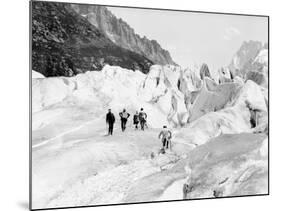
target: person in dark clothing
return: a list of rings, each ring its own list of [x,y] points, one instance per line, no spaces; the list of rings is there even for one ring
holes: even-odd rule
[[[133,118],[133,124],[135,125],[135,129],[138,129],[139,119],[139,115],[137,110],[136,113]]]
[[[113,113],[112,114],[111,109],[109,109],[107,114],[106,117],[106,122],[108,125],[108,135],[112,135],[113,133],[113,128],[115,121],[115,117]]]
[[[139,113],[139,119],[141,127],[141,130],[144,130],[144,127],[146,123],[147,115],[143,110],[143,108],[141,108],[141,111]]]
[[[130,115],[124,108],[123,111],[119,113],[119,115],[121,119],[121,128],[123,132],[124,132],[126,128],[126,124],[128,119]]]

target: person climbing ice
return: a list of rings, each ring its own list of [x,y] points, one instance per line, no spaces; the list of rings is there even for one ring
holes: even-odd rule
[[[115,121],[115,117],[113,113],[112,114],[111,109],[108,109],[108,112],[106,116],[106,122],[108,125],[108,135],[112,135],[113,133],[113,129]]]
[[[128,119],[130,116],[130,115],[127,111],[126,113],[126,109],[123,109],[123,111],[119,113],[119,115],[121,119],[121,128],[123,132],[124,132],[126,128],[126,124]]]
[[[141,127],[141,130],[144,130],[144,127],[146,123],[147,115],[144,111],[144,110],[142,107],[141,110],[139,113],[139,119]]]
[[[162,143],[162,147],[161,152],[162,150],[165,154],[165,149],[170,149],[171,151],[171,141],[172,135],[171,131],[167,129],[167,126],[163,126],[163,129],[159,134],[158,138],[161,139]]]

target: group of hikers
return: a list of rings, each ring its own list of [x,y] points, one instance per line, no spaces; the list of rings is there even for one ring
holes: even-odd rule
[[[141,131],[142,129],[143,131],[146,126],[147,128],[147,114],[145,113],[143,108],[141,108],[139,113],[137,110],[133,117],[133,124],[135,125],[135,129],[138,129],[140,124]],[[108,125],[108,135],[112,135],[113,133],[113,129],[115,121],[115,117],[113,113],[112,114],[111,109],[109,109],[107,114],[106,117],[106,122]],[[123,111],[119,113],[120,118],[121,122],[121,129],[123,132],[125,131],[127,122],[130,116],[130,113],[127,112],[126,109],[123,109]]]
[[[158,138],[161,139],[162,143],[162,147],[160,151],[160,153],[165,153],[165,149],[171,149],[171,142],[172,134],[170,130],[168,130],[166,125],[164,125],[162,130],[159,134]],[[144,130],[145,127],[148,128],[147,123],[147,114],[145,113],[143,108],[141,108],[139,112],[137,110],[133,117],[133,123],[135,126],[136,131],[139,127],[140,124],[140,130]],[[113,130],[115,121],[115,117],[111,110],[112,109],[108,109],[108,113],[106,115],[106,122],[108,125],[108,135],[113,135]],[[119,114],[121,122],[121,129],[123,133],[126,129],[126,125],[130,115],[126,110],[127,109],[123,109]]]

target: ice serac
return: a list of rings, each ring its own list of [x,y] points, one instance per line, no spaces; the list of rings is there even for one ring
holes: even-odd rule
[[[266,101],[261,87],[254,82],[249,80],[243,86],[235,83],[227,83],[222,86],[223,90],[216,88],[214,92],[209,93],[206,91],[197,95],[198,100],[195,106],[191,105],[191,108],[189,112],[189,121],[190,123],[183,128],[175,135],[178,140],[196,146],[204,144],[212,138],[216,137],[222,134],[232,134],[245,132],[249,133],[258,132],[266,133],[266,129],[268,125],[268,114]],[[212,111],[214,106],[218,106],[216,111]],[[201,111],[208,110],[204,115]]]
[[[189,122],[191,122],[207,113],[216,111],[220,110],[226,106],[233,98],[241,87],[241,85],[236,83],[226,83],[218,85],[218,84],[209,78],[207,76],[204,80],[203,85],[199,92],[195,95],[197,95],[191,107],[190,112]]]
[[[159,43],[155,40],[150,40],[144,36],[145,37],[140,37],[125,21],[117,17],[110,11],[110,7],[90,5],[83,5],[73,4],[72,7],[76,12],[87,19],[91,23],[104,33],[112,41],[117,45],[130,50],[139,54],[143,55],[152,61],[156,64],[162,64],[160,65],[170,64],[175,65],[176,63],[172,59],[168,51],[162,48]]]
[[[145,56],[134,51],[121,47],[113,42],[99,29],[74,11],[70,4],[49,2],[40,2],[34,1],[32,4],[32,70],[42,73],[45,77],[54,76],[71,76],[88,71],[101,70],[105,64],[116,65],[133,70],[137,69],[143,72],[147,73],[153,62]]]
[[[60,77],[40,79],[33,79],[32,87],[33,95],[33,112],[40,111],[46,109],[74,105],[92,105],[98,112],[102,108],[112,108],[114,112],[119,112],[122,108],[127,108],[131,113],[143,107],[148,115],[148,124],[153,127],[159,128],[166,124],[170,124],[174,126],[184,125],[187,121],[188,115],[188,109],[186,105],[186,99],[190,91],[197,90],[200,83],[200,79],[196,78],[190,71],[184,70],[176,66],[167,66],[153,65],[150,69],[149,73],[146,75],[139,71],[133,71],[115,66],[106,65],[101,71],[87,72],[70,78],[64,77]]]
[[[230,82],[234,81],[234,78],[232,72],[228,69],[230,68],[220,68],[218,71],[218,82],[219,84],[224,83]],[[238,75],[237,77],[239,77]]]
[[[239,76],[245,80],[251,80],[264,87],[268,87],[268,45],[266,44],[263,45],[261,42],[257,41],[249,41],[247,42],[243,42],[243,43],[238,51],[237,51],[228,67],[233,75],[235,78],[235,76]]]
[[[200,77],[202,81],[204,78],[204,77],[208,77],[211,78],[211,76],[209,68],[207,64],[205,63],[204,62],[201,66],[200,71]]]
[[[189,70],[182,70],[180,67],[168,65],[168,66],[153,65],[147,75],[139,71],[134,72],[130,70],[114,66],[110,66],[106,65],[101,71],[95,72],[87,72],[70,78],[62,77],[39,79],[33,79],[32,87],[33,93],[33,113],[47,108],[74,105],[92,105],[98,112],[103,108],[112,108],[114,112],[119,112],[122,108],[127,108],[130,112],[134,112],[142,107],[145,109],[148,115],[148,124],[153,127],[159,128],[165,124],[176,126],[184,125],[188,122],[193,122],[201,117],[205,115],[211,115],[212,112],[218,112],[223,109],[232,106],[238,96],[247,96],[237,101],[247,101],[247,105],[252,109],[260,111],[266,111],[265,106],[260,108],[252,106],[257,104],[264,105],[266,101],[265,94],[260,87],[251,81],[247,81],[246,84],[238,83],[228,83],[218,84],[207,77],[202,81],[194,76]],[[241,90],[245,90],[244,95],[240,94]],[[244,109],[241,109],[242,114]],[[237,114],[233,111],[235,116]],[[157,118],[152,117],[157,116]]]

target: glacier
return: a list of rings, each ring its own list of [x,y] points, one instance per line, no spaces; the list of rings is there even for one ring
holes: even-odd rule
[[[268,190],[267,178],[268,122],[268,90],[251,80],[245,81],[237,76],[233,82],[225,81],[219,84],[209,77],[202,78],[194,71],[171,65],[152,65],[148,74],[115,66],[105,65],[101,71],[91,71],[71,77],[52,77],[46,78],[32,71],[32,178],[33,208],[78,206],[186,199],[261,194],[266,194]],[[124,108],[131,114],[143,107],[148,116],[148,129],[144,131],[137,131],[133,128],[132,119],[129,119],[126,132],[121,132],[120,121],[117,114]],[[158,135],[163,125],[167,125],[173,132],[172,149],[165,154],[157,154],[161,145]],[[106,113],[109,107],[115,115],[116,119],[113,136],[107,136]],[[188,191],[182,191],[186,184],[190,187]]]

